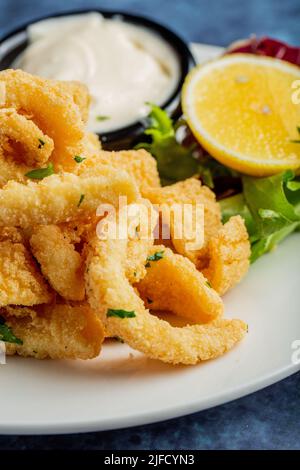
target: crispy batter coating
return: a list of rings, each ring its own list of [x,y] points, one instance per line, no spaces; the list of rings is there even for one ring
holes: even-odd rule
[[[31,308],[25,308],[9,307],[0,309],[0,314],[5,320],[8,326],[11,327],[15,335],[23,341],[23,345],[19,345],[6,343],[6,352],[10,355],[17,354],[23,356],[34,357],[38,359],[50,358],[55,359],[91,359],[95,357],[99,354],[104,337],[104,333],[101,323],[95,314],[87,304],[52,304]]]
[[[216,201],[215,195],[207,186],[202,186],[200,181],[195,178],[191,178],[184,181],[179,182],[172,185],[161,188],[150,188],[145,191],[145,195],[153,204],[166,205],[170,207],[174,204],[192,204],[192,221],[193,227],[196,227],[196,204],[204,205],[204,235],[203,246],[196,250],[191,250],[187,243],[196,242],[192,239],[188,239],[184,236],[181,238],[176,238],[177,223],[176,218],[172,216],[167,218],[166,223],[170,223],[170,231],[173,244],[177,252],[187,257],[196,264],[200,258],[206,255],[208,240],[222,227],[220,205]],[[163,213],[163,219],[166,218]]]
[[[3,148],[2,150],[0,144],[0,169],[1,167],[0,176],[0,190],[8,181],[12,180],[24,183],[26,180],[25,174],[33,168],[25,164],[20,162],[16,163],[14,156],[14,152],[11,154],[4,153]]]
[[[55,291],[62,297],[67,300],[82,301],[85,295],[85,290],[83,273],[81,256],[75,249],[74,245],[64,236],[63,232],[58,226],[52,225],[42,225],[34,228],[33,233],[30,240],[30,244],[33,254],[39,263],[43,274]]]
[[[71,96],[74,102],[78,107],[80,111],[82,120],[86,124],[89,116],[89,109],[91,101],[91,97],[89,93],[88,89],[86,85],[78,81],[60,81],[56,80],[58,81],[54,81],[60,88],[64,94]]]
[[[6,100],[6,86],[4,82],[0,82],[0,107],[5,106]]]
[[[151,203],[145,199],[141,199],[140,203],[140,207],[143,205],[144,210],[140,211],[136,222],[134,238],[129,238],[127,245],[127,254],[125,264],[125,270],[126,276],[131,283],[135,283],[144,278],[146,274],[146,267],[147,257],[152,246],[153,246],[154,240],[153,232],[158,220],[158,214],[154,209]]]
[[[222,315],[224,310],[222,300],[216,292],[209,285],[207,281],[191,261],[181,255],[175,254],[168,248],[161,246],[154,246],[149,252],[150,256],[158,252],[163,252],[163,258],[157,261],[150,261],[146,276],[137,284],[137,288],[147,307],[153,310],[166,310],[198,323],[204,323],[212,320]]]
[[[22,243],[14,243],[7,240],[0,242],[0,306],[5,306],[11,304],[29,306],[50,302],[53,297],[46,283],[40,273],[31,255]]]
[[[132,347],[144,353],[149,357],[173,364],[194,364],[200,361],[215,358],[233,347],[245,335],[247,328],[246,324],[240,320],[218,319],[208,324],[187,326],[182,328],[173,327],[168,323],[150,314],[143,302],[129,282],[125,275],[124,262],[127,252],[127,240],[100,240],[95,239],[90,242],[87,259],[86,282],[86,288],[89,301],[93,309],[97,311],[103,323],[108,335],[120,337]],[[122,309],[128,311],[134,311],[136,316],[132,318],[107,317],[107,309]]]
[[[207,268],[203,270],[203,274],[208,278],[214,289],[222,295],[238,283],[247,272],[249,267],[250,247],[248,233],[243,220],[240,216],[234,216],[219,230],[218,234],[211,239],[208,246],[209,254],[209,264]]]
[[[30,166],[43,166],[49,159],[53,150],[54,146],[53,140],[43,133],[34,122],[22,115],[17,113],[14,109],[10,108],[11,109],[0,109],[0,143],[6,140],[10,142],[19,144],[21,148],[17,148],[18,151],[17,158],[22,160]]]
[[[143,196],[146,188],[151,187],[159,187],[160,183],[156,161],[147,151],[142,149],[140,150],[128,150],[115,152],[99,151],[93,157],[86,160],[76,168],[79,175],[93,175],[97,174],[97,169],[99,165],[105,164],[117,169],[122,169],[126,171],[135,179],[136,183],[140,190]]]
[[[145,277],[146,273],[146,269],[145,266],[149,250],[153,243],[153,240],[148,240],[134,239],[128,241],[127,249],[126,270],[126,275],[130,282],[133,283],[137,282]]]
[[[15,227],[0,227],[0,242],[9,241],[15,243],[23,243],[23,245],[26,241],[26,238],[21,230]]]
[[[0,226],[15,226],[24,228],[40,224],[55,224],[76,219],[87,213],[95,214],[97,207],[102,203],[108,203],[118,206],[119,195],[127,196],[129,203],[137,199],[139,195],[133,180],[125,172],[112,170],[105,166],[100,176],[85,178],[81,178],[72,174],[52,175],[37,183],[29,181],[27,185],[11,181],[0,191]]]
[[[101,151],[101,142],[98,136],[98,135],[95,134],[91,132],[85,132],[84,139],[83,137],[84,149],[84,155],[86,155],[89,157],[93,157],[98,153]],[[75,172],[77,173],[77,169]]]
[[[54,143],[54,148],[51,158],[57,169],[63,168],[67,170],[71,170],[75,166],[74,157],[81,149],[81,144],[84,134],[84,124],[79,106],[74,101],[74,95],[65,92],[62,85],[58,86],[56,80],[50,80],[37,77],[20,70],[12,70],[11,69],[0,72],[0,82],[4,83],[6,91],[5,96],[5,103],[2,107],[11,108],[15,108],[19,114],[23,114],[34,122],[43,133],[53,139]]]

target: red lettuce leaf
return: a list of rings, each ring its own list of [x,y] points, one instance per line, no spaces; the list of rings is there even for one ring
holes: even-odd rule
[[[298,47],[291,46],[285,43],[275,39],[267,37],[257,38],[252,36],[251,38],[235,42],[228,48],[227,53],[249,53],[259,55],[268,56],[276,58],[287,61],[293,64],[300,66],[300,48]]]

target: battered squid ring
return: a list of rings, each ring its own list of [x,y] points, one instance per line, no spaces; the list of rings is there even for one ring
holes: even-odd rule
[[[74,101],[74,96],[70,93],[66,93],[63,85],[58,85],[55,80],[47,80],[27,73],[20,70],[5,70],[0,73],[0,83],[4,83],[5,87],[5,104],[1,107],[10,108],[15,108],[18,112],[27,116],[40,128],[43,133],[53,139],[54,143],[54,149],[51,158],[57,169],[63,169],[70,170],[75,167],[74,156],[82,150],[81,142],[84,136],[84,124],[79,106]]]
[[[113,170],[103,166],[102,176],[82,178],[70,173],[66,173],[59,175],[52,175],[37,183],[29,181],[26,185],[11,180],[0,192],[0,226],[12,226],[26,228],[40,224],[45,225],[56,224],[79,219],[89,215],[94,215],[100,203],[109,203],[118,206],[120,194],[126,196],[129,203],[137,200],[139,195],[136,185],[126,172]]]
[[[190,260],[180,255],[174,253],[171,249],[161,246],[156,245],[150,250],[149,255],[153,255],[157,252],[163,252],[163,257],[158,261],[149,262],[146,275],[136,286],[146,305],[152,310],[156,310],[169,311],[182,317],[197,323],[205,323],[223,315],[224,308],[222,300],[214,289],[212,289],[205,277],[196,268]]]
[[[207,268],[202,271],[204,275],[210,282],[213,288],[221,295],[225,294],[228,290],[237,284],[247,272],[249,268],[250,246],[248,233],[243,220],[240,216],[233,216],[229,220],[219,231],[217,235],[211,238],[208,245],[208,255],[209,263]]]
[[[4,143],[7,140],[21,145],[21,152],[18,152],[18,158],[23,160],[28,166],[43,166],[49,160],[54,148],[53,140],[43,133],[34,122],[19,114],[12,107],[7,109],[0,109],[0,143]]]
[[[200,361],[214,358],[221,355],[232,347],[243,338],[247,330],[247,325],[241,320],[218,319],[209,324],[188,326],[180,328],[173,327],[168,323],[154,316],[145,308],[144,303],[126,277],[124,265],[126,260],[127,240],[99,240],[95,238],[89,242],[86,275],[86,287],[88,299],[91,306],[98,313],[108,335],[121,337],[131,347],[144,353],[151,358],[174,364],[194,364]],[[128,311],[134,311],[136,316],[132,318],[107,317],[107,309],[120,309]]]

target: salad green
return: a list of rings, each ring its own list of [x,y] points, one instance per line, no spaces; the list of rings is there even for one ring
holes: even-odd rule
[[[265,253],[272,250],[277,244],[291,233],[300,227],[300,182],[292,171],[288,171],[283,173],[269,177],[259,178],[246,176],[242,176],[243,192],[220,201],[222,211],[223,221],[225,222],[233,215],[240,214],[244,219],[249,234],[251,245],[251,262],[253,262]]]
[[[23,343],[23,341],[15,336],[10,327],[8,327],[5,323],[4,319],[1,316],[0,319],[0,341],[18,344],[18,345],[22,345]]]
[[[195,148],[195,144],[185,147],[178,142],[176,138],[176,129],[171,119],[165,111],[155,105],[151,104],[151,111],[149,115],[149,125],[144,134],[149,137],[150,142],[143,142],[138,144],[135,148],[144,148],[150,152],[156,159],[161,181],[163,185],[171,184],[190,177],[198,173],[198,169],[199,163],[193,155],[193,151]]]

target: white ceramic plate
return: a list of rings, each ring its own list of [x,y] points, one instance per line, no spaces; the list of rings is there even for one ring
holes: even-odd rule
[[[249,325],[249,333],[244,341],[233,350],[219,359],[191,367],[173,367],[151,360],[121,344],[105,344],[101,358],[90,361],[41,361],[19,358],[8,358],[6,365],[0,365],[0,396],[1,402],[0,433],[28,434],[65,433],[104,430],[154,422],[202,410],[240,397],[262,388],[296,372],[300,367],[292,363],[292,343],[300,337],[300,271],[299,266],[300,234],[295,234],[285,241],[275,252],[260,259],[251,269],[245,280],[225,297],[226,316],[243,318]]]

